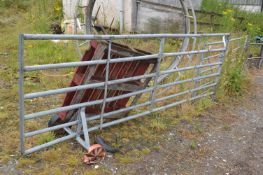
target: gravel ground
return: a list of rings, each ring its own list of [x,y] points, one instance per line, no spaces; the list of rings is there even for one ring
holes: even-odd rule
[[[253,73],[255,78],[252,82],[253,86],[249,93],[242,99],[229,104],[219,104],[214,107],[203,114],[195,121],[200,126],[201,134],[194,135],[192,131],[194,127],[191,123],[183,122],[175,128],[167,133],[166,141],[159,142],[160,150],[152,152],[144,157],[141,161],[125,165],[118,165],[110,169],[118,170],[113,172],[113,174],[121,174],[125,173],[132,174],[168,174],[194,174],[198,175],[203,174],[212,175],[216,174],[235,175],[263,175],[263,89],[263,71]],[[109,159],[105,166],[114,166]],[[192,140],[197,141],[194,145]]]

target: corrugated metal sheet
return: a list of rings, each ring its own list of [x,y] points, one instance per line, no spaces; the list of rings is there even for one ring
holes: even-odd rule
[[[228,2],[235,5],[255,5],[256,6],[261,5],[262,1],[263,0],[220,0],[224,2]]]

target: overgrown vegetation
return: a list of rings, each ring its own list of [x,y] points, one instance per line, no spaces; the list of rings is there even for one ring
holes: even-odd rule
[[[236,37],[247,36],[253,42],[256,35],[263,35],[263,13],[258,12],[256,13],[252,13],[240,10],[239,8],[232,5],[226,2],[222,2],[217,0],[204,0],[202,4],[202,10],[210,12],[215,12],[223,15],[219,17],[214,17],[214,22],[220,24],[221,26],[214,28],[214,32],[227,32],[231,34],[231,38]],[[221,85],[219,89],[219,94],[223,97],[240,96],[244,91],[249,84],[249,76],[246,67],[245,63],[246,59],[248,53],[244,52],[243,49],[236,53],[235,53],[230,50],[238,46],[237,44],[230,43],[229,49],[230,48],[223,67],[223,76],[221,80]],[[244,47],[245,37],[242,41],[240,46],[243,48]],[[258,50],[252,49],[254,50],[250,50],[254,54],[258,54]]]
[[[222,24],[222,26],[215,29],[217,30],[214,31],[223,32],[229,32],[232,34],[247,34],[252,38],[256,35],[262,35],[263,33],[263,21],[262,23],[263,14],[259,12],[257,12],[253,13],[241,10],[237,7],[235,7],[229,3],[216,0],[203,0],[201,9],[208,12],[213,12],[218,13],[223,15],[223,17],[215,17],[214,21],[217,23]]]

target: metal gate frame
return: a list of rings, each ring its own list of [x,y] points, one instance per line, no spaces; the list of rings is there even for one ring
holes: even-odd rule
[[[252,46],[256,47],[260,47],[260,51],[259,56],[253,57],[251,57],[247,58],[247,62],[253,60],[258,60],[258,63],[257,68],[260,69],[263,63],[263,43],[250,43],[248,40],[247,42],[247,49],[249,52],[249,48]]]
[[[20,34],[19,39],[19,52],[18,56],[19,64],[19,100],[20,132],[20,149],[22,154],[26,155],[64,141],[74,138],[86,149],[90,146],[89,136],[89,132],[97,130],[121,123],[129,120],[137,118],[159,111],[174,107],[183,103],[192,101],[215,94],[215,88],[218,84],[221,73],[222,67],[227,50],[229,39],[229,33],[221,34],[149,34],[127,35],[60,35],[38,34]],[[53,64],[49,64],[33,66],[24,66],[24,40],[104,40],[108,41],[108,56],[106,60],[99,60],[76,62],[70,62]],[[56,69],[92,65],[98,65],[105,64],[106,68],[105,81],[101,83],[95,83],[63,88],[25,94],[24,91],[24,76],[25,72],[45,70],[48,69]],[[29,114],[25,114],[25,100],[30,99],[64,93],[91,88],[96,88],[104,86],[105,94],[103,99],[89,102],[75,104],[68,106],[62,107],[36,112]],[[160,41],[159,46],[159,52],[155,54],[114,59],[111,59],[111,45],[113,40],[119,40],[122,39],[157,39]],[[127,62],[137,60],[148,60],[151,59],[157,59],[157,67],[155,72],[151,72],[145,75],[113,80],[108,80],[109,68],[110,63]],[[175,39],[194,38],[202,39],[204,37],[220,37],[223,44],[223,48],[195,50],[180,52],[176,52],[168,53],[164,52],[165,39],[171,38]],[[28,132],[25,132],[25,121],[35,119],[48,115],[68,110],[79,109],[79,114],[77,120],[68,122],[63,124],[51,127]],[[101,114],[93,116],[87,116],[85,113],[85,107],[93,105],[100,104],[104,106],[108,102],[114,101],[144,93],[149,93],[150,97],[148,101],[143,103],[137,104],[107,113],[101,110]],[[202,55],[206,53],[214,54],[219,59],[212,63],[207,63],[203,62],[192,66],[180,67],[176,69],[170,69],[162,71],[160,67],[162,60],[166,57],[171,57],[178,60],[178,56],[184,56],[188,57],[194,55]],[[113,97],[107,98],[107,89],[109,85],[116,84],[136,80],[146,79],[153,78],[153,85],[148,88]],[[217,72],[204,75],[198,74],[191,78],[183,80],[177,80],[164,84],[159,84],[158,79],[163,75],[168,75],[177,72],[183,72],[191,70],[198,70],[209,67],[218,67]],[[30,137],[48,132],[54,131],[60,129],[64,129],[68,134],[62,137],[49,142],[26,149],[25,146],[25,139]],[[185,83],[201,81],[201,80],[215,78],[214,81],[191,88],[181,92],[159,98],[156,92],[158,89],[171,87]],[[105,122],[104,119],[111,115],[133,110],[134,109],[147,106],[150,108],[140,113],[136,114],[108,122]],[[211,88],[212,93],[206,91],[200,94],[191,96],[181,100],[158,107],[157,108],[156,103],[162,101],[177,97],[184,95],[192,94]],[[95,120],[100,121],[96,126],[89,127],[88,123]],[[77,130],[72,130],[70,126],[77,126]],[[205,60],[216,57],[209,56]],[[84,141],[80,136],[84,133]]]

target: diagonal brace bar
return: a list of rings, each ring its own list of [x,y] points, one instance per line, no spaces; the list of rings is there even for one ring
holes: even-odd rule
[[[86,149],[88,149],[90,146],[90,142],[88,128],[86,117],[85,108],[81,108],[79,112],[78,119],[78,123],[76,132],[77,136],[76,134],[76,140]],[[81,137],[82,133],[84,136],[84,141]]]

